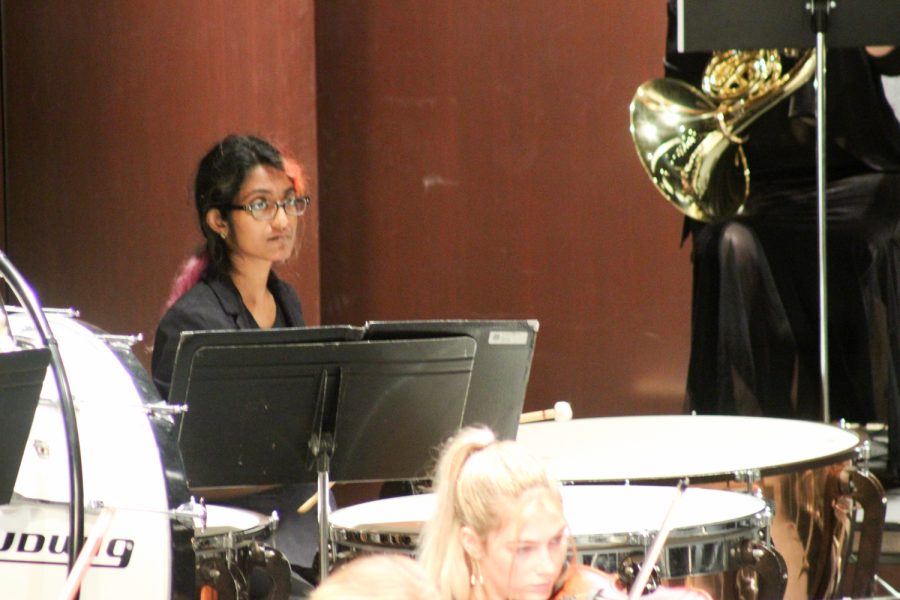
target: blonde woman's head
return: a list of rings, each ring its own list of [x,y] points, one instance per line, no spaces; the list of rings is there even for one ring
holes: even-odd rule
[[[432,579],[436,581],[444,599],[468,599],[472,585],[480,585],[489,597],[528,597],[527,590],[547,592],[560,577],[568,550],[568,537],[558,485],[548,474],[544,466],[520,445],[512,441],[498,441],[490,430],[483,428],[465,428],[446,444],[438,463],[435,475],[436,511],[422,530],[419,557]],[[551,560],[532,561],[538,554]]]

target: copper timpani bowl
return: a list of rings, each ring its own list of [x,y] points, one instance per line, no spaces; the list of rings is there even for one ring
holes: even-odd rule
[[[755,493],[768,501],[774,513],[770,531],[774,546],[787,564],[787,599],[825,598],[839,595],[866,596],[877,565],[884,519],[884,492],[879,482],[859,462],[861,442],[857,433],[824,423],[770,418],[718,416],[639,416],[578,419],[566,422],[546,422],[521,425],[516,438],[538,456],[562,482],[572,484],[599,484],[622,483],[673,485],[682,478],[689,478],[691,485]],[[853,584],[841,581],[850,547],[849,538],[854,507],[863,507],[865,516]]]

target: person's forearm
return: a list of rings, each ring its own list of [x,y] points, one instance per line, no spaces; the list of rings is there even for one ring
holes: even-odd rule
[[[882,57],[888,54],[894,50],[894,46],[867,46],[866,50],[868,54],[874,57]]]

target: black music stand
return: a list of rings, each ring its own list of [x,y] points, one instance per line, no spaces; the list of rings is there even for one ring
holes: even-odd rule
[[[759,0],[736,2],[732,0],[676,0],[677,28],[677,47],[679,51],[711,51],[733,49],[784,48],[809,48],[814,46],[816,50],[816,76],[817,142],[816,147],[818,232],[820,371],[822,394],[822,420],[830,423],[830,406],[827,320],[828,316],[826,230],[826,108],[826,33],[829,45],[848,47],[875,45],[893,45],[900,42],[896,24],[900,18],[900,2],[892,0]]]
[[[40,394],[50,360],[50,351],[46,348],[20,350],[0,353],[0,410],[4,416],[0,420],[0,504],[8,504],[12,497],[16,481],[38,403]]]
[[[363,329],[346,326],[262,330],[216,331],[191,331],[182,333],[175,359],[169,402],[189,406],[189,414],[179,424],[179,446],[183,456],[189,486],[195,488],[259,485],[304,481],[305,446],[297,448],[297,429],[311,422],[311,409],[305,414],[297,413],[296,402],[314,392],[318,373],[298,372],[283,382],[272,374],[281,376],[282,357],[274,356],[282,345],[290,345],[361,340]],[[294,454],[287,460],[281,460],[284,449],[294,449]],[[251,349],[248,358],[243,356],[241,349]]]
[[[320,540],[320,577],[328,575],[328,479],[341,482],[424,478],[438,446],[461,426],[477,342],[469,337],[405,340],[311,342],[299,330],[296,342],[285,338],[284,330],[245,332],[198,332],[183,334],[177,355],[170,401],[187,404],[188,409],[182,420],[179,439],[189,486],[204,487],[282,484],[318,481]],[[188,338],[202,337],[204,344]]]
[[[677,0],[677,48],[679,52],[710,51],[734,49],[783,48],[813,48],[816,44],[816,30],[811,24],[811,11],[807,6],[809,0]],[[900,20],[900,4],[894,0],[837,0],[835,7],[829,10],[826,5],[819,8],[828,12],[828,45],[832,47],[855,47],[869,45],[892,45],[898,42],[897,24]]]
[[[462,426],[479,424],[489,427],[501,439],[515,440],[523,408],[539,324],[537,320],[416,320],[412,321],[370,321],[365,326],[367,339],[411,339],[427,337],[467,336],[477,340],[476,352]]]

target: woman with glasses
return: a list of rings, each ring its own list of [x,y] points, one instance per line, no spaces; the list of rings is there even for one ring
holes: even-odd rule
[[[310,203],[301,167],[282,155],[273,145],[258,137],[230,135],[214,146],[200,161],[195,178],[195,200],[200,229],[205,241],[195,254],[187,260],[173,283],[172,291],[155,336],[151,369],[154,382],[164,398],[168,398],[176,351],[182,331],[261,329],[304,326],[300,299],[291,287],[276,276],[273,267],[291,258],[298,245],[298,223]],[[235,500],[232,505],[264,514],[277,510],[281,518],[276,536],[278,548],[294,565],[307,568],[313,564],[318,542],[316,513],[298,515],[297,508],[316,492],[315,483],[264,490]]]
[[[514,441],[498,441],[490,430],[483,428],[465,428],[447,443],[437,464],[435,478],[436,511],[422,529],[418,557],[445,600],[547,600],[616,598],[622,600],[629,595],[613,575],[577,564],[558,485],[538,461]],[[710,600],[705,592],[679,588],[659,588],[651,597],[657,599]]]
[[[181,331],[245,329],[304,326],[300,301],[295,291],[276,276],[272,267],[289,259],[295,251],[298,221],[309,204],[302,172],[296,163],[286,161],[275,147],[260,138],[231,135],[214,146],[200,162],[195,181],[195,199],[200,231],[206,240],[196,254],[187,261],[173,283],[173,289],[155,337],[152,360],[152,377],[163,398],[168,397],[176,350]]]

